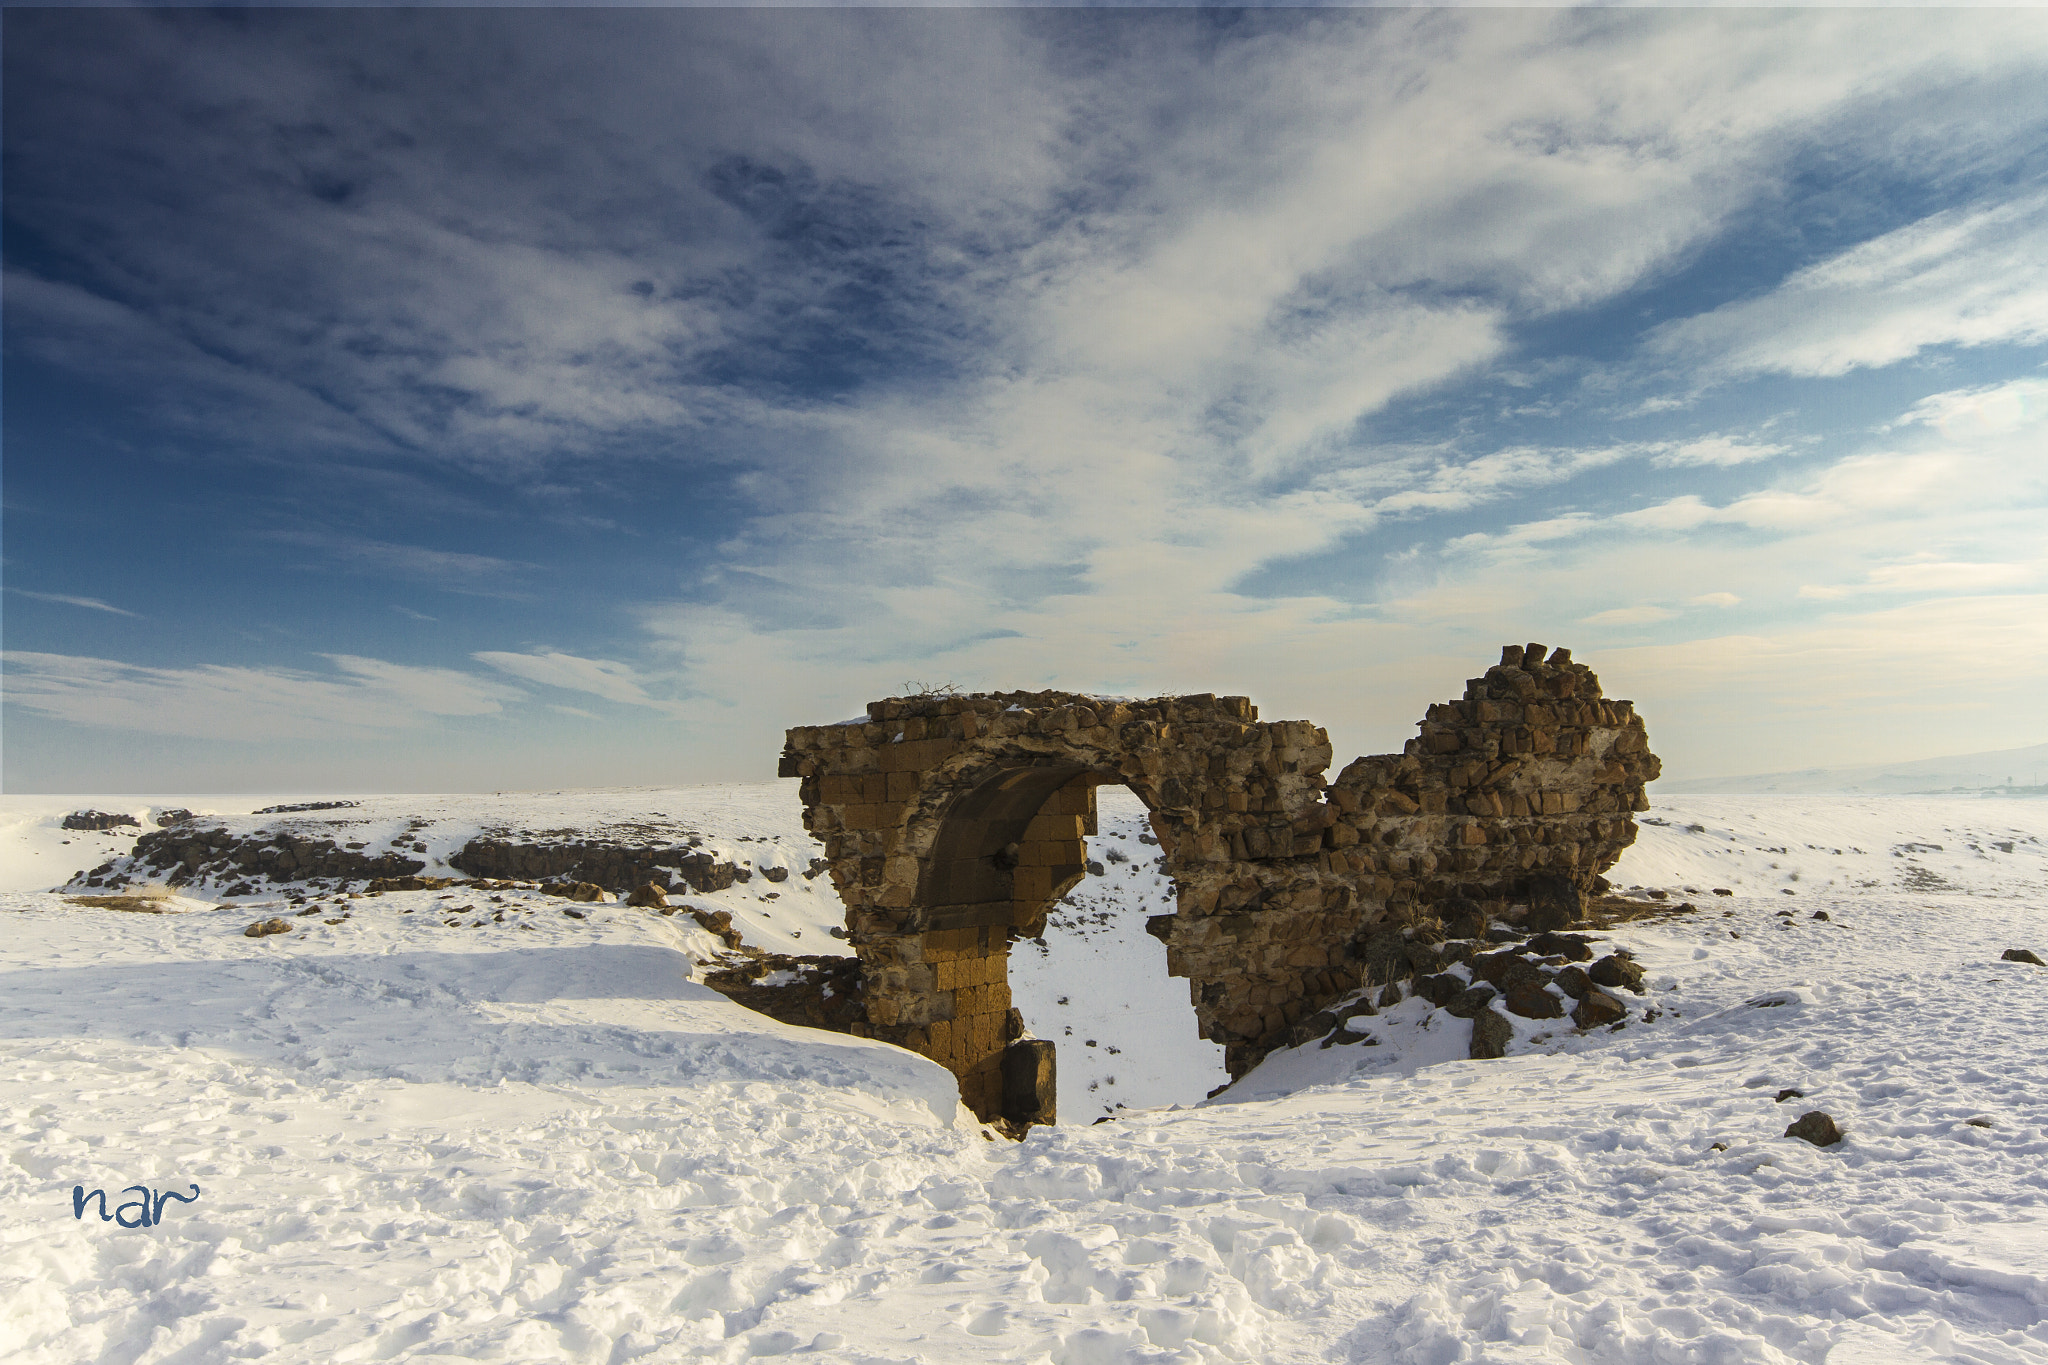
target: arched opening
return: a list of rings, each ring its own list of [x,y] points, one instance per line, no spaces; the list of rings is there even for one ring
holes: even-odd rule
[[[1187,985],[1168,977],[1165,947],[1147,931],[1146,920],[1175,912],[1173,887],[1144,801],[1115,773],[1051,759],[986,770],[941,806],[916,887],[923,956],[946,1018],[926,1036],[961,1079],[970,1104],[1019,1123],[1091,1120],[1117,1108],[1194,1101],[1228,1079],[1219,1046],[1205,1042]],[[1100,822],[1098,796],[1110,803],[1114,816],[1106,832]]]
[[[1073,764],[1049,764],[1002,770],[952,799],[946,806],[920,877],[916,902],[925,908],[924,925],[927,931],[988,926],[1030,931],[1052,896],[1085,873],[1083,839],[1093,831],[1095,775]]]
[[[1175,887],[1143,802],[1124,785],[1098,787],[1096,828],[1085,841],[1085,876],[1051,904],[1040,934],[1013,943],[1008,966],[1012,998],[1030,1032],[1057,1044],[1057,1116],[1068,1124],[1084,1124],[1117,1111],[1197,1102],[1230,1079],[1223,1046],[1203,1038],[1187,980],[1170,977],[1156,918],[1176,911]]]

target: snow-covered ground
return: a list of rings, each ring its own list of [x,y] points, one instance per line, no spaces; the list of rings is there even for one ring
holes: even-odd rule
[[[1017,992],[1039,1034],[1060,1039],[1062,1072],[1099,1083],[1060,1127],[1000,1143],[963,1118],[942,1070],[896,1048],[774,1024],[695,984],[693,963],[717,946],[686,917],[460,888],[303,904],[166,900],[155,914],[84,906],[40,889],[95,861],[50,832],[65,809],[108,801],[5,798],[0,940],[0,1355],[14,1361],[737,1360],[776,1355],[831,1362],[1785,1362],[2048,1361],[2048,969],[2000,960],[2005,947],[2048,948],[2048,801],[1690,796],[1663,800],[1612,879],[1698,908],[1612,931],[1647,969],[1649,992],[1618,1033],[1522,1020],[1510,1057],[1462,1061],[1469,1025],[1411,1000],[1364,1019],[1359,1043],[1284,1052],[1213,1103],[1142,1108],[1209,1088],[1201,1044],[1153,1036],[1193,1015],[1141,923],[1167,906],[1138,829],[1107,799],[1091,876],[1046,939],[1015,953]],[[449,840],[470,828],[588,828],[662,814],[730,855],[808,858],[791,782],[748,789],[365,800],[359,819],[432,819]],[[707,898],[797,951],[829,950],[830,888],[798,912],[793,875],[770,903],[762,879]],[[100,1189],[135,1222],[135,1186],[190,1195],[149,1227],[74,1215],[73,1188]],[[1809,1107],[1840,1119],[1846,1140],[1823,1150],[1780,1134]],[[1095,1125],[1111,1063],[1126,1110]],[[242,927],[273,913],[293,932],[252,940]]]
[[[1014,1001],[1034,1034],[1057,1042],[1058,1111],[1064,1123],[1085,1123],[1118,1110],[1195,1103],[1229,1080],[1221,1046],[1201,1040],[1187,981],[1167,976],[1164,945],[1143,931],[1146,917],[1173,912],[1175,901],[1140,801],[1124,787],[1098,789],[1098,834],[1087,841],[1091,874],[1050,911],[1044,942],[1022,941],[1012,948],[1010,976]]]
[[[794,781],[665,789],[636,788],[480,795],[287,796],[178,798],[0,796],[0,890],[48,890],[132,847],[138,833],[155,830],[160,812],[184,809],[239,836],[261,829],[284,830],[363,847],[368,854],[397,850],[422,860],[424,877],[463,877],[446,861],[479,835],[536,843],[553,837],[643,845],[695,842],[699,851],[752,872],[781,867],[800,875],[822,851],[803,826]],[[852,950],[827,931],[843,922],[843,909],[828,879],[790,875],[777,884],[759,876],[722,891],[675,898],[675,904],[730,911],[746,941],[769,952],[846,955]],[[62,830],[64,814],[87,809],[128,815],[140,823],[125,833]],[[264,815],[255,813],[274,806],[348,800],[342,808]],[[268,893],[216,900],[253,906],[276,898]]]

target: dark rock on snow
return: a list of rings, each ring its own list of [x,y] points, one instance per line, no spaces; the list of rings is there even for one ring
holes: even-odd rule
[[[1512,1014],[1531,1019],[1549,1019],[1562,1017],[1564,1012],[1560,998],[1541,987],[1526,983],[1516,983],[1505,992],[1505,1006]]]
[[[1512,1025],[1505,1017],[1487,1008],[1473,1017],[1473,1029],[1469,1055],[1472,1059],[1490,1059],[1504,1056],[1507,1044],[1513,1037]]]
[[[1573,1021],[1578,1028],[1588,1029],[1621,1022],[1627,1015],[1627,1007],[1614,997],[1602,991],[1595,990],[1587,993],[1579,1002],[1572,1014]]]
[[[1570,962],[1585,962],[1593,959],[1594,953],[1590,945],[1591,940],[1585,935],[1548,932],[1532,937],[1524,946],[1526,950],[1540,957],[1563,957]]]
[[[1838,1126],[1831,1116],[1821,1111],[1809,1111],[1791,1124],[1785,1131],[1784,1136],[1798,1138],[1819,1147],[1828,1147],[1840,1142],[1843,1136]]]
[[[1421,978],[1415,982],[1415,993],[1430,1001],[1433,1006],[1446,1007],[1466,989],[1467,983],[1456,976],[1446,973]]]
[[[131,816],[94,810],[71,812],[62,819],[61,828],[66,830],[103,832],[122,827],[140,827],[138,821]]]
[[[1643,994],[1644,970],[1630,958],[1618,952],[1602,958],[1588,969],[1588,975],[1594,983],[1606,987],[1627,989],[1636,994]]]
[[[1587,972],[1582,968],[1574,965],[1564,967],[1553,976],[1552,981],[1569,996],[1575,1000],[1583,999],[1588,993],[1594,990],[1594,985]]]
[[[1475,1018],[1487,1010],[1497,993],[1492,987],[1484,984],[1477,984],[1463,991],[1444,1007],[1447,1013],[1459,1018]]]

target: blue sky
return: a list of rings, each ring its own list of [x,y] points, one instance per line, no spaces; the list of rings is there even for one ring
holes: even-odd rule
[[[2024,11],[11,11],[4,12],[4,773],[7,790],[464,789],[754,779],[772,774],[782,726],[838,719],[906,684],[1237,693],[1329,726],[1339,757],[1388,750],[1510,640],[1566,644],[1644,710],[1672,775],[1697,776],[2013,747],[2048,734],[2048,15]]]

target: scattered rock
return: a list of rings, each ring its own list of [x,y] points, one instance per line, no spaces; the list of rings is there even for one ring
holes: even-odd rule
[[[1994,1126],[1993,1122],[1987,1118],[1979,1117],[1974,1117],[1964,1121],[1970,1126],[1981,1128],[1990,1128]]]
[[[1482,955],[1472,959],[1469,965],[1474,982],[1482,981],[1503,989],[1518,983],[1530,983],[1541,985],[1547,978],[1540,968],[1519,952],[1510,950]]]
[[[413,875],[405,875],[397,877],[380,877],[371,880],[364,889],[370,892],[415,891],[422,890],[442,890],[456,884],[456,879],[450,878],[424,877]]]
[[[159,827],[168,827],[189,823],[198,817],[190,809],[176,808],[159,812],[155,818]]]
[[[690,913],[700,926],[722,939],[729,949],[737,950],[741,948],[743,940],[741,935],[732,928],[731,912],[722,910],[712,911],[693,909]]]
[[[1562,1002],[1557,996],[1539,986],[1526,983],[1516,983],[1505,992],[1504,1003],[1509,1012],[1525,1018],[1536,1019],[1561,1018],[1564,1013]]]
[[[1801,1090],[1794,1088],[1780,1089],[1775,1098],[1775,1102],[1782,1103],[1790,1099],[1803,1098],[1805,1093]]]
[[[1819,1147],[1829,1147],[1841,1141],[1843,1134],[1832,1117],[1822,1111],[1808,1111],[1786,1128],[1784,1136],[1801,1139]]]
[[[761,869],[763,875],[767,881],[778,884],[786,881],[790,870],[785,866],[772,866]]]
[[[1619,951],[1599,959],[1586,973],[1594,983],[1605,987],[1627,989],[1636,994],[1643,994],[1644,970],[1631,959]]]
[[[734,864],[695,850],[695,845],[623,845],[598,842],[518,842],[501,838],[476,838],[448,859],[449,865],[478,878],[591,882],[621,893],[651,881],[669,887],[680,881],[698,894],[727,890],[738,878]]]
[[[1513,1027],[1505,1017],[1489,1008],[1473,1016],[1472,1037],[1468,1055],[1473,1059],[1490,1059],[1504,1056],[1507,1044],[1513,1037]]]
[[[1453,975],[1445,973],[1420,978],[1415,983],[1415,993],[1428,1000],[1433,1006],[1446,1007],[1466,989],[1467,983]]]
[[[1446,937],[1453,939],[1469,939],[1481,937],[1488,927],[1483,907],[1469,897],[1453,896],[1441,908]]]
[[[1377,999],[1377,1004],[1382,1008],[1389,1008],[1399,1004],[1403,997],[1399,983],[1390,981],[1384,986]]]
[[[1490,985],[1478,984],[1464,990],[1444,1007],[1447,1013],[1459,1018],[1475,1018],[1487,1010],[1497,993]]]
[[[1575,1025],[1583,1030],[1621,1022],[1627,1017],[1627,1007],[1613,996],[1603,991],[1593,990],[1580,999],[1571,1016]]]
[[[602,887],[594,883],[562,881],[541,884],[540,889],[547,894],[582,903],[594,903],[602,901],[605,893]]]
[[[1540,957],[1562,957],[1571,962],[1583,962],[1592,960],[1595,955],[1590,945],[1591,940],[1585,935],[1548,932],[1534,936],[1524,945],[1526,950]]]
[[[292,927],[283,918],[272,918],[267,920],[255,922],[246,927],[243,932],[246,937],[256,938],[290,932]]]
[[[2019,948],[2008,948],[2001,954],[2002,960],[2037,965],[2048,965],[2043,959],[2029,949]]]
[[[629,907],[663,909],[667,907],[667,892],[665,888],[650,881],[631,892],[624,903]]]
[[[61,828],[66,830],[103,832],[122,827],[140,828],[139,821],[129,815],[92,810],[71,812],[62,819]]]
[[[1288,1040],[1290,1046],[1299,1046],[1319,1037],[1323,1037],[1338,1026],[1339,1020],[1335,1011],[1326,1009],[1304,1017],[1289,1027]]]
[[[321,801],[276,805],[259,809],[252,813],[259,815],[294,813],[327,810],[357,808],[361,802],[345,800],[341,801]]]
[[[1811,918],[1817,921],[1830,921],[1831,918],[1828,912],[1818,910],[1813,912]]]
[[[1410,971],[1418,976],[1440,972],[1446,964],[1445,953],[1439,944],[1417,942],[1406,945],[1404,956]]]
[[[1731,897],[1735,894],[1730,888],[1712,888],[1712,894],[1721,897]]]
[[[562,913],[566,916],[578,920],[582,920],[586,918],[586,913],[582,911],[568,908],[565,907]]]
[[[1405,973],[1407,939],[1396,929],[1382,928],[1369,935],[1354,949],[1354,955],[1364,972],[1366,981],[1380,980],[1390,982]]]
[[[1568,996],[1575,1000],[1581,999],[1594,989],[1594,984],[1584,969],[1575,965],[1563,968],[1552,977],[1552,981]]]
[[[68,904],[94,908],[153,914],[174,913],[165,907],[160,898],[148,895],[126,894],[109,895],[90,895],[65,897]]]

